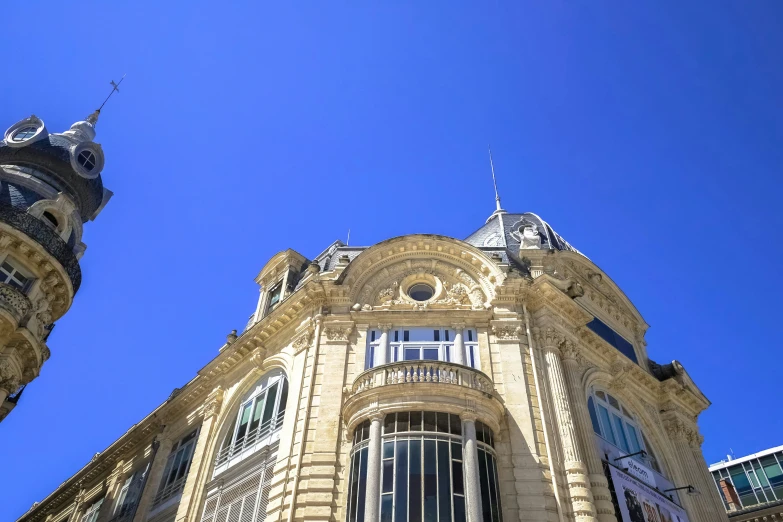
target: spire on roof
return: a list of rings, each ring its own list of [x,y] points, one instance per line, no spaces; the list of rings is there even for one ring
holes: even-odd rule
[[[496,209],[494,213],[490,217],[488,220],[498,214],[507,213],[501,206],[501,202],[498,191],[496,182],[496,178],[494,169],[494,165],[491,152],[491,147],[489,147],[489,156],[495,194]]]

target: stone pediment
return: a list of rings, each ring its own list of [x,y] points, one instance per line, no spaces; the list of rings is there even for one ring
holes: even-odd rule
[[[365,251],[352,262],[341,283],[348,287],[349,298],[354,310],[415,310],[438,309],[479,310],[487,308],[495,295],[495,288],[506,277],[496,263],[479,250],[458,240],[436,236],[405,236],[381,243]],[[425,300],[415,299],[408,294],[414,285],[425,285],[431,289],[431,297]]]

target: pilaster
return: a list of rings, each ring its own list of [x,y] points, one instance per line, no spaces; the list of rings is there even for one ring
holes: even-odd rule
[[[167,426],[158,438],[152,442],[153,446],[154,456],[151,465],[149,477],[146,482],[137,507],[133,522],[145,522],[149,509],[158,489],[167,460],[174,443],[171,432]],[[155,446],[157,446],[157,450],[155,452]]]
[[[579,522],[594,522],[596,518],[596,513],[586,467],[575,431],[575,425],[565,382],[565,377],[561,362],[561,352],[559,347],[565,340],[563,335],[553,327],[534,328],[534,333],[538,345],[544,353],[546,376],[564,458],[565,473],[575,520]]]
[[[569,340],[565,340],[561,345],[565,377],[575,422],[575,430],[582,448],[586,467],[589,474],[589,479],[596,511],[596,517],[599,522],[616,522],[615,510],[599,453],[597,448],[587,405],[587,398],[581,383],[582,367],[584,359],[576,344]]]
[[[203,420],[192,456],[190,468],[183,489],[175,518],[175,522],[191,522],[199,519],[198,509],[204,492],[204,486],[208,480],[208,475],[211,468],[211,461],[207,457],[209,445],[216,435],[217,427],[216,421],[222,407],[224,392],[219,385],[208,396],[202,407]]]

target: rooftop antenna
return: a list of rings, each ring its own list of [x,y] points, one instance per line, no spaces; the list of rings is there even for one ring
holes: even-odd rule
[[[112,89],[108,96],[96,111],[88,117],[88,121],[93,124],[96,124],[101,111],[105,105],[114,93],[115,91],[119,93],[119,86],[125,78],[126,74],[124,74],[120,81],[116,83],[112,80],[110,82]]]
[[[349,246],[350,236],[350,229],[348,229],[348,233],[346,242],[346,246]]]
[[[496,182],[496,179],[490,146],[488,146],[489,150],[489,157],[491,166],[491,170],[493,179],[493,184],[495,193],[496,209],[496,213],[502,210]]]

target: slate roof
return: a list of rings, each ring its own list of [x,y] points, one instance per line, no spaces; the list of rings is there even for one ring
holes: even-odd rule
[[[72,167],[70,157],[70,148],[73,144],[66,138],[56,134],[52,134],[21,147],[9,147],[5,141],[0,141],[0,164],[15,165],[29,167],[50,175],[52,179],[45,180],[53,185],[56,190],[68,193],[74,200],[84,221],[88,220],[100,206],[103,198],[103,188],[101,176],[91,179],[82,178]]]
[[[513,252],[518,252],[520,243],[516,233],[524,222],[534,224],[538,229],[542,242],[541,249],[550,249],[570,251],[582,254],[563,238],[545,221],[534,213],[514,213],[496,212],[489,218],[485,224],[465,239],[466,242],[478,247],[491,246],[504,246]],[[506,243],[500,242],[490,245],[493,237],[503,238]]]

